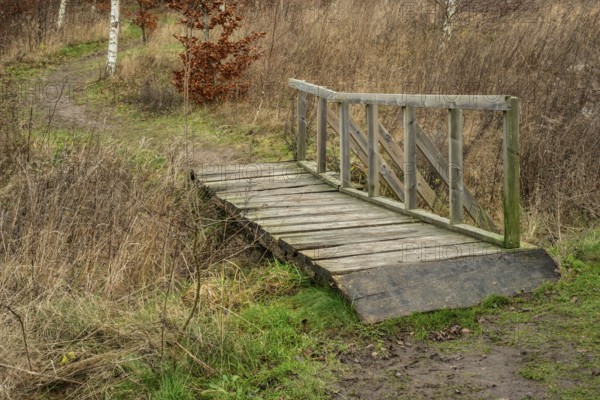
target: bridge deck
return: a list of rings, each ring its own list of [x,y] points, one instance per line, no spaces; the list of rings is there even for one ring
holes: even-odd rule
[[[429,224],[339,192],[337,188],[312,175],[295,162],[208,167],[198,173],[203,185],[229,214],[253,232],[261,243],[279,257],[293,261],[307,271],[332,282],[351,302],[363,321],[369,323],[415,312],[472,306],[491,294],[512,295],[534,289],[545,281],[555,279],[555,263],[543,250],[534,248],[509,250]]]

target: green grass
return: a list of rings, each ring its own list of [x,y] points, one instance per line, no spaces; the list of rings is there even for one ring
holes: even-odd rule
[[[314,399],[327,398],[325,382],[333,377],[329,374],[337,362],[335,355],[337,350],[344,346],[340,333],[350,334],[356,329],[361,329],[357,317],[340,296],[328,288],[317,287],[312,284],[292,266],[275,261],[271,264],[272,272],[286,278],[278,282],[278,286],[293,288],[288,296],[267,296],[236,311],[230,310],[201,314],[190,328],[190,334],[187,339],[182,339],[182,344],[194,357],[180,351],[173,361],[166,361],[157,369],[146,363],[134,362],[127,366],[126,373],[129,378],[110,390],[110,398],[135,398],[141,394],[146,394],[152,398],[170,399],[174,398],[239,399],[257,398],[272,399]],[[169,302],[170,308],[176,306],[177,294]],[[210,367],[210,371],[201,366],[198,359]],[[260,275],[265,277],[265,271]]]
[[[21,82],[27,80],[33,79],[63,63],[73,60],[78,59],[105,49],[107,45],[106,41],[93,41],[91,42],[86,42],[70,44],[66,44],[62,46],[55,52],[47,56],[39,58],[34,58],[30,60],[12,63],[6,67],[6,71],[11,78]]]
[[[104,50],[107,45],[105,41],[93,41],[95,42],[78,43],[69,45],[65,45],[60,49],[58,55],[61,57],[61,61],[71,60],[74,59],[79,58]]]
[[[163,113],[157,113],[142,111],[135,103],[123,101],[130,95],[127,89],[120,83],[113,80],[104,80],[92,83],[86,92],[86,99],[81,99],[80,103],[84,103],[92,109],[98,109],[110,105],[122,125],[118,138],[136,146],[143,138],[153,149],[162,149],[176,138],[186,138],[191,148],[196,145],[242,156],[249,161],[274,161],[292,159],[292,155],[283,138],[281,133],[265,131],[253,125],[245,124],[233,125],[225,124],[215,118],[210,107],[196,106],[188,118],[188,130],[186,135],[186,121],[182,108],[178,107]]]

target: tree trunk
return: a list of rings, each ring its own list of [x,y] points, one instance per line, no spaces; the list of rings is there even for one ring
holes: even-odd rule
[[[65,12],[66,14],[66,8],[68,0],[61,0],[60,4],[58,17],[57,24],[57,29],[61,29],[64,22]]]
[[[118,49],[119,25],[119,12],[120,0],[111,0],[111,11],[110,20],[109,39],[108,54],[106,70],[108,77],[114,74],[116,70],[117,55]]]
[[[453,19],[457,11],[456,8],[456,0],[447,0],[444,19],[443,27],[443,31],[447,38],[451,38]]]

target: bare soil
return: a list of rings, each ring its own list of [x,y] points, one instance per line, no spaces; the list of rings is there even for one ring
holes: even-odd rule
[[[352,348],[340,356],[345,372],[336,385],[332,386],[332,399],[367,399],[371,400],[396,399],[521,399],[546,399],[546,388],[538,383],[521,377],[517,372],[527,362],[527,352],[509,346],[485,345],[485,351],[472,349],[458,352],[441,352],[423,342],[412,342],[407,339],[388,339],[378,351],[372,344],[362,348]]]

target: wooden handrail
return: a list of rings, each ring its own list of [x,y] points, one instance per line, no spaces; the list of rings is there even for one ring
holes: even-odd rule
[[[512,105],[510,100],[510,96],[502,95],[462,95],[440,94],[392,94],[370,93],[358,93],[336,92],[323,86],[316,85],[299,80],[293,79],[289,79],[289,86],[303,92],[338,103],[360,104],[391,105],[402,107],[473,110],[506,111],[510,110]]]
[[[340,134],[340,190],[344,192],[415,217],[424,221],[473,236],[509,248],[520,248],[520,199],[519,184],[520,166],[519,137],[519,109],[518,98],[509,96],[459,95],[455,96],[407,94],[351,93],[338,92],[300,80],[290,79],[289,86],[299,91],[298,106],[298,138],[296,159],[304,166],[306,158],[306,94],[317,96],[317,159],[315,173],[321,176],[326,176],[327,122]],[[504,116],[503,164],[504,168],[504,178],[503,182],[504,236],[492,232],[464,224],[464,213],[465,209],[478,225],[494,230],[494,224],[463,184],[463,150],[462,113],[464,109],[502,111]],[[450,218],[445,218],[418,208],[417,195],[421,196],[431,208],[435,211],[435,194],[417,171],[417,146],[430,162],[439,164],[434,166],[449,187]],[[448,162],[432,144],[416,122],[416,108],[448,109]],[[378,121],[378,105],[393,105],[403,107],[404,149],[392,144],[386,130]],[[352,188],[350,180],[350,151],[351,147],[368,166],[367,194]],[[360,132],[349,116],[349,104],[366,104],[367,136]],[[379,153],[380,144],[403,171],[404,183],[399,180]],[[380,174],[403,203],[383,198],[379,195],[379,178]],[[326,107],[329,101],[341,105],[339,118]]]

